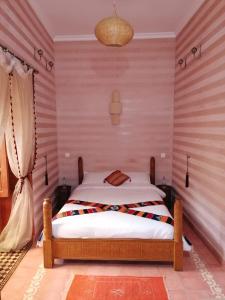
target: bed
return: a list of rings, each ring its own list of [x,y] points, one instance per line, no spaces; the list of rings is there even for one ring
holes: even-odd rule
[[[138,261],[156,261],[173,262],[174,270],[179,271],[183,268],[182,214],[182,208],[181,201],[176,198],[174,209],[174,224],[172,225],[118,212],[108,211],[79,216],[70,216],[66,218],[55,219],[52,223],[52,207],[50,199],[45,199],[43,205],[44,237],[43,243],[44,263],[45,268],[53,268],[55,258],[85,260],[115,260]],[[78,163],[79,186],[71,196],[71,200],[62,208],[61,212],[73,209],[85,208],[82,205],[71,203],[72,199],[76,199],[118,205],[146,200],[146,195],[151,195],[152,200],[160,200],[161,198],[155,186],[155,159],[151,156],[150,163],[150,178],[151,184],[145,186],[124,184],[120,187],[112,187],[108,185],[90,185],[84,183],[83,159],[79,156]],[[156,206],[136,208],[140,211],[158,212],[162,215],[166,215],[171,217],[167,209],[164,205]],[[156,228],[157,234],[151,232],[152,223]],[[156,208],[160,210],[155,211]]]

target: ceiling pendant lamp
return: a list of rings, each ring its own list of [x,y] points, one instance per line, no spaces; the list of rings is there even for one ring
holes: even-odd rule
[[[118,47],[124,46],[132,40],[134,32],[132,26],[125,20],[121,18],[117,15],[116,7],[115,3],[113,4],[114,8],[114,15],[103,19],[98,22],[95,28],[95,34],[98,41],[107,46]]]

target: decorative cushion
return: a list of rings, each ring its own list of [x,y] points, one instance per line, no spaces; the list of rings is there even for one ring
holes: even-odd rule
[[[130,177],[120,171],[121,170],[117,170],[113,172],[104,179],[104,182],[108,182],[110,184],[114,186],[118,186],[122,184],[129,179],[130,179]]]

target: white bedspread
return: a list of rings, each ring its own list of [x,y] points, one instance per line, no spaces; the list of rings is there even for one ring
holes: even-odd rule
[[[173,225],[145,218],[118,212],[110,211],[96,213],[79,215],[60,218],[53,221],[53,236],[57,238],[63,237],[66,238],[129,238],[152,239],[173,239]],[[106,184],[97,186],[95,185],[85,185],[83,184],[76,188],[72,193],[69,199],[118,205],[123,204],[142,202],[154,200],[161,200],[165,193],[153,185],[124,186],[116,187]],[[155,205],[153,206],[139,207],[134,210],[149,212],[172,217],[165,205]],[[59,212],[87,208],[91,207],[73,204],[65,204]],[[184,239],[184,250],[189,250],[190,248]]]

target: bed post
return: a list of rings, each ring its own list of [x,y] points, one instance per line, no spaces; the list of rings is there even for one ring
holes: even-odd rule
[[[51,200],[48,198],[44,200],[43,205],[43,210],[44,230],[44,234],[43,247],[44,263],[44,267],[47,268],[52,268],[54,259],[53,257],[52,240],[52,222],[51,224],[52,218],[52,207]]]
[[[183,212],[182,211],[182,205],[181,200],[176,199],[174,207],[174,269],[175,271],[179,271],[183,270],[183,247],[182,236],[183,232],[182,217]]]
[[[83,179],[84,175],[83,170],[83,161],[82,157],[78,157],[78,180],[79,184],[82,184]]]
[[[155,184],[155,159],[156,158],[152,157],[150,159],[150,180],[151,184]]]

